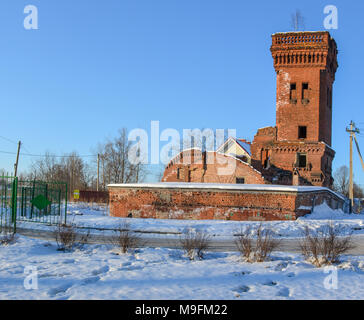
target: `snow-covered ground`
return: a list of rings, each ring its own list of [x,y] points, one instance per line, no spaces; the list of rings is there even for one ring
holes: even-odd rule
[[[125,219],[109,216],[107,208],[96,205],[82,204],[71,204],[69,206],[69,212],[68,221],[73,222],[78,226],[98,228],[114,228],[119,226],[121,221],[126,220],[130,223],[132,229],[138,230],[164,232],[177,233],[181,233],[188,229],[208,232],[212,236],[229,238],[240,230],[240,228],[249,225],[253,225],[257,226],[261,222],[245,221],[197,220],[155,219],[142,219],[134,218]],[[341,226],[344,234],[353,233],[354,235],[359,234],[364,234],[364,212],[361,214],[348,214],[344,213],[340,210],[332,210],[325,204],[316,207],[313,213],[300,218],[295,221],[268,221],[263,223],[263,228],[270,228],[274,233],[276,237],[285,238],[293,238],[300,237],[306,225],[313,230],[320,230],[330,222],[335,226]]]
[[[364,299],[364,256],[343,256],[341,262],[335,270],[317,268],[303,260],[302,255],[278,252],[274,252],[271,261],[251,264],[243,262],[237,252],[208,252],[204,260],[198,261],[189,261],[181,250],[164,248],[143,248],[125,255],[119,255],[111,245],[91,244],[80,247],[71,252],[58,252],[56,243],[19,236],[14,244],[0,246],[0,299]],[[272,228],[277,237],[299,237],[305,225],[317,230],[331,222],[344,227],[344,233],[364,234],[364,214],[350,215],[331,210],[325,205],[316,208],[314,213],[296,221],[282,221],[264,222],[264,227]],[[242,226],[260,222],[161,220],[132,218],[127,220],[135,230],[157,231],[176,233],[189,229],[203,230],[217,237],[231,237]],[[70,204],[68,221],[84,227],[111,228],[117,227],[123,219],[108,216],[106,208],[95,205],[77,204]],[[28,270],[36,271],[38,288],[27,290],[24,285],[27,280]],[[18,227],[48,229],[52,227],[39,224],[19,222]]]
[[[293,254],[274,253],[272,261],[252,264],[243,262],[237,253],[216,253],[208,252],[204,260],[198,261],[189,261],[179,249],[140,249],[133,253],[118,255],[113,247],[105,245],[86,245],[71,252],[58,251],[55,243],[42,241],[20,236],[13,245],[0,246],[0,299],[212,299],[364,299],[364,257],[344,257],[345,261],[338,265],[337,271],[317,268],[303,261],[299,255]],[[33,283],[28,279],[33,278]]]

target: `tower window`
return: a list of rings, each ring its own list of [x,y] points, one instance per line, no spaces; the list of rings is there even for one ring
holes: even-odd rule
[[[290,86],[290,102],[295,104],[296,102],[297,104],[296,86],[296,83],[291,83]]]
[[[301,139],[306,139],[307,137],[307,127],[305,126],[299,126],[298,129],[298,138]]]
[[[307,155],[304,153],[298,153],[297,156],[297,163],[296,165],[300,168],[305,168],[307,164]]]
[[[304,99],[308,98],[308,83],[303,83],[302,86],[302,99]]]
[[[302,83],[302,103],[304,104],[308,104],[309,102],[309,98],[308,91],[309,87],[308,83]]]

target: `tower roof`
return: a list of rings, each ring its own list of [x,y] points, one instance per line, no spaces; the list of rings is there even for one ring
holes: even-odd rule
[[[282,32],[272,34],[272,44],[270,49],[274,60],[274,66],[276,70],[285,67],[295,67],[299,66],[312,67],[319,67],[323,69],[328,69],[334,80],[336,70],[338,66],[336,57],[338,52],[335,40],[333,39],[328,31],[294,31],[292,32]]]

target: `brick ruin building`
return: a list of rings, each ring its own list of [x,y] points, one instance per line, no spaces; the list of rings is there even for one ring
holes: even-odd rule
[[[229,143],[235,142],[235,152],[231,152],[231,146],[226,143],[214,152],[202,152],[196,149],[184,150],[167,165],[162,182],[195,182],[300,185],[305,185],[331,187],[333,182],[332,173],[332,163],[335,153],[331,147],[332,127],[332,89],[337,67],[337,49],[335,40],[330,36],[328,31],[323,32],[300,32],[278,33],[272,35],[271,52],[277,77],[276,114],[276,126],[260,128],[251,143],[246,141],[231,138]],[[217,174],[224,166],[228,166],[231,161],[235,162],[235,170],[226,174]],[[227,161],[215,161],[223,157]],[[180,161],[187,158],[193,161]]]
[[[178,219],[272,220],[293,220],[303,215],[311,213],[315,206],[325,203],[333,209],[340,208],[347,212],[347,203],[345,198],[329,189],[333,182],[331,171],[331,166],[335,153],[331,146],[332,98],[332,88],[337,67],[337,45],[328,32],[291,32],[273,34],[271,50],[277,78],[276,127],[259,128],[252,142],[231,137],[216,150],[209,152],[194,148],[183,151],[171,160],[165,169],[162,182],[150,184],[121,184],[109,185],[110,203],[110,212],[112,216],[124,217]]]

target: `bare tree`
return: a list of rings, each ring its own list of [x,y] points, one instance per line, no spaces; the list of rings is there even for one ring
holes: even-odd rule
[[[348,167],[344,166],[342,166],[336,170],[334,174],[334,184],[333,186],[334,190],[346,196],[348,196],[349,192],[349,171]]]
[[[90,170],[89,165],[75,152],[61,157],[57,157],[49,153],[47,153],[41,158],[32,163],[30,171],[28,175],[28,179],[34,179],[49,182],[56,181],[67,182],[70,197],[70,195],[74,189],[87,189],[91,183],[93,179],[92,175],[90,175]]]
[[[125,128],[119,130],[119,134],[113,141],[107,140],[104,144],[100,144],[98,148],[101,156],[102,185],[106,185],[110,183],[130,183],[143,181],[147,172],[146,167],[141,163],[136,164],[128,158],[132,145],[132,141],[128,141],[127,133],[127,129]]]
[[[333,176],[334,176],[334,183],[333,187],[334,191],[338,192],[342,194],[347,197],[349,196],[349,169],[346,165],[339,167],[335,172]],[[359,185],[354,182],[353,187],[354,194],[354,198],[363,198],[364,196],[364,191],[361,189]]]

